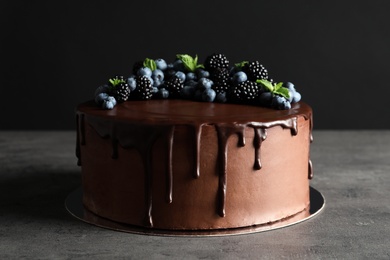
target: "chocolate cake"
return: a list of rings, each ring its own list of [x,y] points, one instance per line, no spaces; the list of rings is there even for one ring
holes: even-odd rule
[[[241,87],[251,86],[251,91],[257,94],[255,98],[250,97],[244,102],[237,102],[238,97],[242,98],[238,92],[230,91],[225,102],[205,99],[197,101],[195,88],[193,99],[177,98],[177,90],[167,90],[173,98],[154,95],[157,91],[141,94],[139,90],[136,98],[132,99],[123,95],[129,92],[137,93],[136,89],[125,86],[132,83],[115,76],[116,81],[110,80],[111,84],[127,91],[114,93],[112,88],[107,87],[107,96],[114,97],[114,103],[110,105],[107,98],[103,100],[96,99],[80,104],[77,108],[77,142],[76,151],[82,173],[83,205],[88,212],[111,221],[144,228],[174,230],[218,230],[270,224],[290,218],[308,215],[310,207],[309,180],[313,177],[312,166],[309,156],[309,148],[312,137],[312,109],[302,101],[292,101],[288,88],[263,79],[246,79]],[[270,93],[272,98],[269,104],[280,105],[256,105],[252,100],[260,100],[261,93]],[[281,102],[271,101],[287,92],[283,100],[290,100],[288,106],[280,106]],[[261,90],[261,84],[268,84],[276,89]],[[210,64],[225,64],[209,62],[210,80],[214,71]],[[146,84],[144,79],[136,83]]]

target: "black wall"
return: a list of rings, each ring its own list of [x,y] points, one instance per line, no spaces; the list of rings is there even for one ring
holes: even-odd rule
[[[0,52],[0,129],[75,129],[74,109],[77,104],[91,98],[96,87],[106,82],[109,77],[118,74],[129,75],[133,62],[147,58],[164,58],[171,62],[177,53],[198,54],[201,61],[209,54],[216,52],[224,53],[233,62],[244,60],[260,60],[268,69],[275,81],[293,81],[302,95],[304,100],[314,108],[315,129],[390,129],[390,119],[386,116],[389,111],[390,17],[390,1],[384,0],[368,1],[234,1],[162,1],[33,1],[3,0],[0,4],[0,27],[1,31]]]

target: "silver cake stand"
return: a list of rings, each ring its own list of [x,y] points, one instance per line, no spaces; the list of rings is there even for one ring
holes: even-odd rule
[[[82,189],[80,188],[70,193],[65,201],[65,206],[69,213],[76,218],[87,223],[100,227],[112,230],[137,234],[167,236],[223,236],[248,234],[273,230],[286,227],[297,224],[312,218],[320,213],[325,208],[325,198],[320,192],[312,187],[310,187],[310,209],[309,214],[302,214],[302,216],[297,215],[291,218],[287,218],[276,222],[253,226],[228,229],[208,230],[206,231],[202,230],[198,231],[188,230],[170,230],[147,228],[140,227],[116,222],[100,217],[84,208],[82,202]]]

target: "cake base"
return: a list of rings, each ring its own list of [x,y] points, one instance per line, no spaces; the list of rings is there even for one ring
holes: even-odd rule
[[[309,212],[304,211],[290,217],[274,222],[261,225],[237,228],[212,230],[201,230],[197,231],[193,230],[169,230],[146,228],[129,225],[116,222],[100,217],[86,209],[84,207],[82,203],[82,189],[80,188],[70,193],[65,201],[65,207],[71,215],[80,220],[96,226],[117,231],[137,234],[167,236],[223,236],[247,234],[268,231],[290,226],[296,224],[300,223],[313,217],[320,213],[325,208],[325,198],[319,191],[311,187],[310,188],[310,208]]]

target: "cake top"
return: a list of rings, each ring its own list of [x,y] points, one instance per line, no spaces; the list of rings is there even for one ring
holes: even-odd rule
[[[126,122],[137,122],[143,124],[194,124],[198,125],[226,123],[243,124],[251,124],[255,125],[259,122],[263,123],[288,120],[294,117],[302,116],[305,118],[311,118],[312,110],[308,105],[303,102],[293,103],[290,109],[277,110],[258,106],[232,104],[228,103],[218,104],[177,99],[170,100],[166,99],[155,99],[147,102],[137,101],[132,101],[124,102],[110,110],[105,110],[95,105],[93,100],[80,104],[77,108],[79,112],[100,118]]]
[[[170,63],[161,58],[155,59],[145,58],[147,59],[133,63],[132,71],[129,76],[119,75],[110,78],[108,82],[96,88],[94,97],[95,103],[102,108],[111,110],[118,104],[138,100],[163,99],[179,99],[213,103],[245,104],[280,110],[290,110],[294,104],[300,101],[301,95],[296,89],[292,82],[275,82],[270,77],[267,69],[258,61],[241,61],[232,65],[224,54],[215,53],[206,57],[203,64],[199,63],[197,54],[193,57],[187,54],[177,54],[174,60]]]

